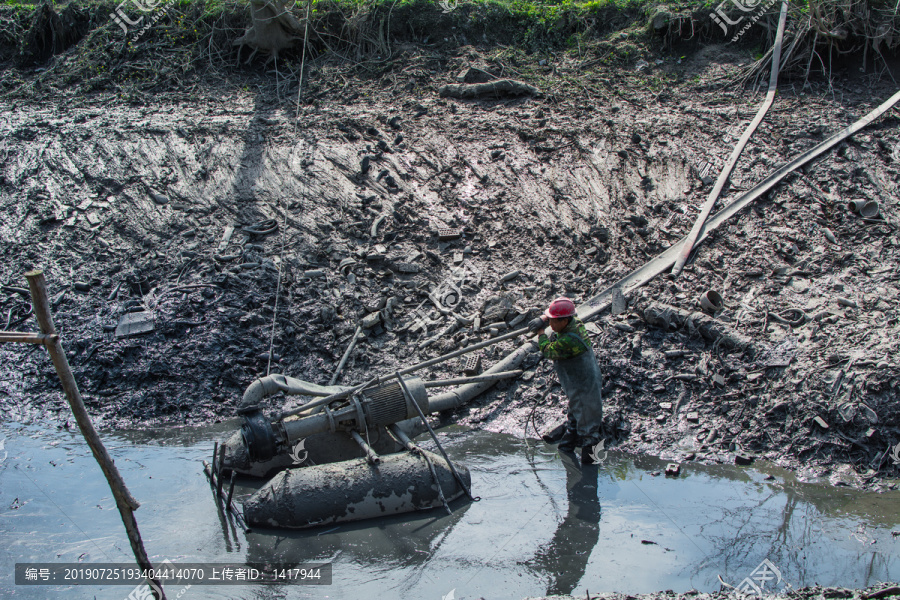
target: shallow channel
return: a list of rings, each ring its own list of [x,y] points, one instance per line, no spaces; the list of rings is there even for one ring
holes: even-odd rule
[[[679,477],[664,476],[665,460],[608,452],[600,465],[583,466],[540,442],[462,428],[446,428],[438,433],[450,457],[469,468],[478,502],[454,502],[452,516],[441,510],[299,532],[255,530],[247,535],[227,523],[217,510],[200,462],[210,456],[213,443],[236,426],[228,422],[211,427],[107,433],[102,436],[132,493],[143,504],[136,514],[146,547],[154,561],[227,563],[258,562],[280,563],[333,562],[333,583],[329,586],[272,585],[194,586],[186,590],[167,589],[170,598],[244,598],[249,599],[406,597],[438,600],[453,590],[455,599],[513,599],[559,593],[719,590],[718,576],[734,586],[753,574],[765,559],[778,571],[766,583],[768,591],[815,584],[858,587],[900,578],[900,538],[890,533],[900,528],[900,491],[877,494],[796,481],[789,473],[764,465],[749,467],[683,465]],[[16,562],[131,562],[132,556],[109,488],[82,438],[77,434],[6,423],[0,429],[0,598],[125,598],[131,589],[120,586],[15,586],[13,573]],[[241,485],[236,497],[252,492],[252,486]]]

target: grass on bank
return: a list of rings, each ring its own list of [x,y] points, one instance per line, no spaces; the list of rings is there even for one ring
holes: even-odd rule
[[[415,45],[427,52],[452,53],[464,45],[532,56],[563,52],[602,56],[605,65],[636,60],[642,49],[729,42],[709,16],[722,2],[669,0],[564,0],[560,2],[537,0],[312,0],[308,60],[312,69],[329,60],[350,61],[376,74],[388,71],[397,47]],[[91,0],[76,0],[45,5],[13,0],[0,0],[0,61],[26,70],[45,70],[30,83],[37,92],[43,84],[80,86],[80,91],[125,87],[148,90],[168,79],[213,72],[224,76],[243,68],[233,43],[251,23],[249,0]],[[802,67],[807,57],[828,57],[832,52],[864,47],[877,53],[900,46],[900,19],[895,12],[895,0],[791,0],[789,31],[803,41],[795,60]],[[739,42],[747,47],[769,48],[780,3],[776,1]],[[143,16],[146,22],[164,12],[140,37],[124,32],[109,16],[119,7],[134,19]],[[283,53],[278,63],[290,72],[298,69],[300,43],[294,50]],[[0,89],[20,86],[24,74],[0,75]],[[307,4],[301,0],[287,6],[299,19],[304,16]],[[62,41],[56,39],[60,27],[53,17],[72,29]],[[725,2],[731,16],[736,18],[732,2]],[[261,56],[255,64],[257,71],[265,59]],[[141,13],[139,5],[154,7]]]

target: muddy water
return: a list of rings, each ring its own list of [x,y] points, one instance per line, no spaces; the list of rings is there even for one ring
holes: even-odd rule
[[[415,516],[294,533],[259,530],[246,535],[223,522],[216,510],[200,463],[230,424],[203,429],[172,429],[105,436],[107,444],[132,492],[143,504],[137,514],[146,545],[155,561],[194,562],[271,562],[334,561],[333,585],[326,587],[191,587],[180,598],[360,598],[373,597],[440,598],[455,589],[455,598],[521,598],[530,595],[592,591],[648,592],[667,589],[712,591],[719,588],[717,576],[737,585],[767,558],[782,576],[769,582],[767,589],[813,584],[855,586],[900,579],[900,540],[890,533],[900,528],[900,493],[865,493],[795,481],[779,469],[685,466],[677,479],[664,476],[665,462],[653,458],[601,453],[602,464],[584,467],[554,453],[553,448],[509,436],[451,428],[439,433],[451,457],[469,467],[479,503],[455,502],[452,516],[438,510]],[[125,598],[131,589],[117,586],[15,587],[12,568],[15,562],[128,562],[131,554],[109,491],[83,440],[69,433],[7,424],[0,428],[0,540],[0,596],[7,598]],[[240,487],[237,495],[249,493],[252,487]],[[182,590],[168,590],[171,598]]]

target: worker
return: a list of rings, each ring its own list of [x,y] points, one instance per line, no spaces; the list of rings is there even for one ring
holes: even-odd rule
[[[584,325],[577,317],[574,303],[570,299],[563,297],[552,301],[542,318],[543,322],[535,325],[540,350],[544,357],[553,360],[560,382],[568,398],[567,419],[562,436],[548,441],[558,443],[559,450],[571,452],[577,447],[582,447],[582,460],[587,460],[592,447],[600,443],[602,436],[602,382],[600,370]],[[552,339],[544,333],[547,320],[555,335]]]

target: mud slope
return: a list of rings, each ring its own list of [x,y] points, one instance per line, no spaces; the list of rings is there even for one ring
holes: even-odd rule
[[[22,287],[25,269],[44,267],[71,363],[91,409],[108,423],[199,422],[230,415],[245,386],[268,370],[270,336],[274,336],[272,371],[326,384],[359,323],[371,325],[340,379],[346,383],[455,348],[511,326],[561,293],[582,300],[663,250],[688,231],[710,186],[701,180],[705,161],[721,165],[760,100],[748,92],[714,90],[703,82],[736,66],[707,60],[677,67],[672,60],[639,73],[584,73],[585,95],[466,102],[440,99],[433,90],[452,76],[442,71],[415,97],[401,81],[364,83],[355,101],[334,97],[296,109],[268,92],[225,91],[195,103],[164,100],[135,107],[108,98],[56,105],[3,104],[0,123],[1,284]],[[897,120],[889,116],[788,182],[706,241],[681,279],[653,281],[630,313],[600,319],[595,342],[604,372],[608,418],[621,448],[688,460],[733,461],[736,450],[855,485],[898,475],[888,450],[900,440],[897,415],[898,276],[896,228]],[[737,166],[730,195],[751,186],[782,163],[863,114],[894,91],[849,84],[832,95],[798,95],[787,84]],[[551,370],[532,359],[525,377],[494,392],[461,415],[466,423],[521,435],[529,418],[541,429],[561,416],[565,400]],[[48,360],[39,350],[0,347],[0,399],[11,419],[66,419]],[[689,330],[665,332],[646,326],[637,309],[652,300],[696,311],[696,296],[710,287],[722,293],[727,305],[716,319],[753,342],[753,352],[730,353]],[[32,328],[25,297],[4,286],[0,306],[8,329]],[[155,330],[140,336],[117,337],[114,330],[124,312],[147,311]],[[882,216],[869,222],[845,209],[848,199],[878,200]],[[678,85],[654,88],[665,69],[680,76]],[[460,239],[440,241],[438,228],[460,228]],[[485,365],[512,346],[487,351]],[[448,363],[443,372],[458,374],[459,363]]]

